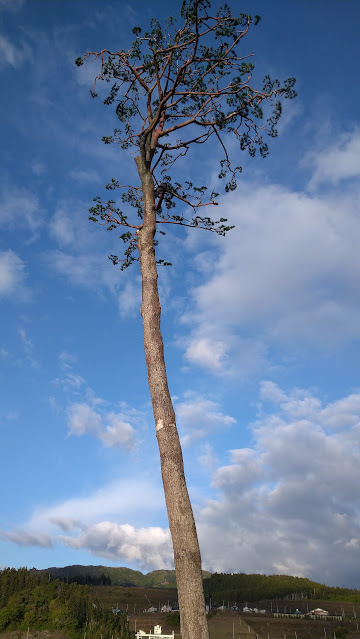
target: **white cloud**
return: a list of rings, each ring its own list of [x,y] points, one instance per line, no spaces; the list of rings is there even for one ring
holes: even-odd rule
[[[46,167],[44,163],[35,159],[30,162],[30,167],[32,171],[37,177],[41,177],[46,171]]]
[[[107,447],[120,446],[124,446],[128,448],[134,448],[134,440],[135,430],[127,420],[126,416],[122,413],[109,412],[106,416],[107,423],[104,424],[103,429],[100,435],[102,441]]]
[[[85,379],[81,375],[74,373],[68,370],[63,377],[57,378],[52,382],[62,386],[63,390],[67,390],[71,389],[76,392],[85,384]]]
[[[255,373],[266,365],[266,356],[267,348],[261,337],[249,338],[238,337],[231,333],[225,322],[220,329],[220,322],[215,321],[210,325],[205,318],[203,322],[200,318],[199,326],[187,337],[183,340],[177,340],[180,345],[185,344],[185,357],[188,362],[205,368],[218,375],[225,376],[236,376],[239,380]],[[223,339],[219,339],[220,334]]]
[[[94,246],[93,237],[85,232],[80,240],[76,228],[67,215],[63,215],[61,210],[58,210],[51,221],[50,232],[62,246],[66,246],[69,252],[62,250],[55,250],[47,253],[46,259],[52,271],[67,279],[71,285],[77,286],[91,290],[102,296],[110,294],[117,304],[121,317],[134,315],[135,311],[140,308],[141,294],[141,287],[138,283],[135,274],[122,273],[119,267],[115,267],[106,257],[116,248],[104,246],[103,252],[98,252],[98,241],[96,250]],[[80,243],[81,248],[86,250],[78,253],[77,247]]]
[[[28,336],[26,332],[23,328],[19,328],[18,332],[22,342],[26,358],[27,364],[34,368],[40,367],[38,361],[33,357],[34,345],[32,341]]]
[[[118,304],[119,312],[121,317],[132,316],[139,313],[140,308],[141,304],[141,285],[139,276],[135,281],[127,279],[124,286],[123,290],[118,293]]]
[[[360,549],[358,530],[358,491],[353,477],[357,476],[360,459],[358,443],[360,395],[356,393],[327,404],[308,390],[298,389],[286,392],[271,382],[262,384],[263,403],[259,408],[259,418],[252,424],[253,446],[231,450],[229,463],[214,471],[213,482],[217,497],[209,500],[196,514],[204,568],[214,571],[235,571],[302,575],[323,583],[357,585],[357,555]],[[143,569],[157,569],[172,566],[172,551],[168,528],[140,527],[117,521],[120,517],[132,520],[139,512],[145,519],[164,508],[164,500],[161,488],[145,478],[137,477],[110,484],[88,496],[69,499],[57,505],[37,510],[21,531],[2,533],[2,537],[19,544],[38,544],[47,546],[58,541],[74,549],[87,549],[96,556],[116,561],[135,562]],[[215,464],[212,449],[205,447],[205,463]],[[211,414],[219,412],[208,406]]]
[[[101,67],[101,62],[97,59],[90,59],[83,65],[79,67],[74,67],[73,70],[75,81],[79,86],[85,86],[94,91],[94,81],[95,77],[99,74]],[[95,87],[98,93],[102,91],[101,83],[100,86]],[[72,65],[76,56],[72,53],[71,58]]]
[[[4,11],[4,9],[15,12],[20,10],[25,3],[25,0],[0,0],[0,6]]]
[[[223,202],[224,214],[236,228],[225,238],[214,242],[212,274],[208,277],[208,269],[203,273],[209,279],[193,289],[194,309],[183,318],[192,328],[192,334],[184,341],[187,359],[218,373],[250,373],[265,364],[268,349],[274,346],[304,345],[331,348],[360,337],[360,298],[357,275],[360,271],[360,253],[358,249],[360,233],[360,222],[357,212],[357,199],[356,195],[333,194],[331,198],[306,196],[279,186],[259,186],[255,184],[242,186]]]
[[[103,557],[107,559],[132,563],[136,562],[141,569],[149,570],[169,568],[173,565],[173,553],[171,539],[169,530],[157,527],[137,528],[129,524],[121,525],[106,521],[87,527],[76,537],[60,536],[63,543],[74,549],[84,548],[98,557]]]
[[[9,413],[5,415],[5,419],[11,421],[15,421],[19,419],[20,415],[21,414],[17,411],[10,411]]]
[[[72,354],[66,351],[62,351],[59,356],[59,360],[60,368],[62,372],[61,376],[53,380],[54,384],[61,386],[64,391],[68,391],[70,390],[76,393],[78,393],[85,383],[85,379],[80,375],[73,370],[73,365],[76,361],[76,357]]]
[[[261,462],[257,457],[256,453],[254,450],[246,448],[246,449],[235,450],[231,451],[232,465],[220,467],[214,474],[214,486],[219,487],[225,486],[227,487],[231,485],[236,486],[236,490],[242,490],[242,488],[254,483],[262,478],[263,470]]]
[[[19,329],[18,332],[20,336],[24,346],[24,348],[27,354],[29,354],[33,351],[34,347],[34,345],[31,339],[27,335],[25,330],[23,329]]]
[[[207,443],[201,448],[201,453],[198,458],[198,460],[202,467],[208,472],[213,473],[217,464],[218,464],[218,460],[214,453],[213,449],[209,443]]]
[[[161,486],[153,481],[153,477],[145,477],[146,470],[143,477],[129,478],[125,480],[114,481],[86,497],[76,497],[46,508],[38,508],[29,520],[20,530],[7,532],[0,530],[0,537],[19,545],[35,545],[45,547],[50,547],[59,542],[76,550],[82,548],[87,550],[96,556],[122,562],[136,562],[141,569],[158,569],[171,567],[173,563],[173,554],[169,528],[153,527],[137,527],[128,523],[120,524],[113,520],[121,518],[134,520],[141,511],[142,517],[162,516],[165,507],[163,494]]]
[[[72,254],[63,252],[64,251],[53,251],[49,254],[48,259],[51,268],[59,274],[66,277],[71,284],[90,289],[99,290],[103,288],[113,288],[113,280],[110,262],[106,261],[106,256],[97,254]],[[62,235],[64,241],[72,241],[67,231],[61,223],[56,231],[58,234],[58,241]],[[96,273],[96,277],[89,277],[89,273]]]
[[[215,371],[225,368],[226,364],[229,360],[228,354],[229,348],[225,340],[223,341],[204,335],[200,337],[192,337],[186,349],[185,356],[192,363],[201,365]]]
[[[65,211],[63,207],[58,207],[55,213],[50,222],[49,227],[50,234],[56,239],[60,246],[70,246],[74,245],[75,241],[76,226],[76,222],[70,218],[67,211]]]
[[[123,447],[132,450],[135,446],[136,431],[133,425],[138,426],[143,426],[143,416],[138,410],[130,408],[125,403],[121,403],[121,411],[116,410],[105,400],[96,396],[93,390],[86,386],[86,380],[73,369],[76,361],[76,356],[64,350],[59,356],[59,361],[62,374],[52,382],[58,385],[66,392],[70,391],[78,396],[83,396],[86,401],[79,401],[70,403],[67,408],[68,426],[68,435],[82,436],[88,434],[99,439],[106,447]]]
[[[360,153],[360,129],[356,129],[351,132],[344,133],[333,141],[326,147],[318,151],[312,151],[307,154],[304,159],[304,165],[310,167],[313,172],[308,186],[310,190],[315,190],[320,184],[329,183],[336,186],[344,179],[360,177],[360,165],[359,161]]]
[[[291,393],[287,394],[278,387],[278,385],[270,381],[263,381],[260,386],[260,395],[262,399],[271,401],[277,404],[293,418],[303,417],[314,420],[320,420],[326,428],[330,428],[340,430],[348,429],[348,427],[360,427],[360,393],[353,393],[344,398],[328,403],[326,407],[322,408],[321,400],[313,395],[310,391],[301,389],[294,389]]]
[[[104,253],[106,250],[106,240],[109,239],[103,229],[96,228],[94,223],[90,223],[88,219],[88,213],[89,203],[69,198],[65,198],[57,203],[54,213],[49,222],[49,232],[61,249],[65,249],[74,253],[66,253],[61,250],[57,251],[52,251],[49,255],[50,259],[55,261],[54,267],[56,268],[59,260],[76,260],[89,259],[96,254],[96,258],[100,259],[99,244],[104,246]],[[106,264],[106,253],[101,255]],[[68,269],[59,267],[59,270],[65,271]]]
[[[68,407],[69,429],[69,435],[75,435],[80,436],[88,433],[100,439],[106,447],[113,447],[122,446],[126,448],[133,448],[135,444],[134,439],[135,431],[123,413],[109,412],[105,414],[101,414],[93,409],[89,404],[83,403],[73,403]]]
[[[24,527],[31,532],[44,531],[54,535],[54,526],[69,530],[76,526],[87,526],[106,519],[133,519],[140,511],[147,515],[151,513],[161,511],[164,507],[164,499],[161,486],[145,476],[145,472],[143,477],[139,477],[113,481],[89,495],[70,498],[58,504],[43,508],[37,508],[30,519]]]
[[[192,391],[187,391],[184,395],[184,401],[175,401],[175,409],[180,432],[181,432],[181,442],[184,447],[195,440],[208,436],[215,431],[236,423],[236,421],[233,417],[223,414],[218,403],[204,397],[199,394]]]
[[[360,395],[357,393],[353,393],[347,397],[328,404],[328,406],[322,410],[322,417],[328,428],[345,428],[349,426],[355,426],[360,427]]]
[[[211,570],[298,574],[329,584],[358,583],[356,552],[357,553],[359,497],[354,477],[358,474],[360,459],[358,442],[360,394],[354,394],[323,406],[321,399],[307,390],[297,389],[287,393],[272,383],[262,384],[262,398],[272,401],[272,411],[263,404],[259,419],[252,425],[253,447],[230,451],[230,463],[214,472],[214,485],[219,491],[218,498],[208,501],[197,517],[204,566]]]
[[[7,64],[15,68],[17,68],[23,64],[31,55],[31,51],[28,45],[23,42],[23,43],[15,45],[7,38],[4,36],[0,36],[0,60],[4,63],[2,64]]]
[[[32,534],[24,530],[13,532],[7,532],[0,530],[0,539],[1,537],[18,545],[23,546],[37,546],[51,548],[54,544],[54,542],[50,536],[44,533],[36,533]]]
[[[6,251],[0,251],[0,297],[9,297],[15,300],[26,301],[30,299],[30,289],[25,284],[26,279],[25,264],[21,258],[10,249]]]
[[[2,202],[0,213],[0,221],[6,228],[15,229],[19,229],[19,215],[21,219],[21,226],[31,230],[33,233],[39,229],[42,224],[43,214],[38,197],[26,189],[11,189],[3,186],[1,194]]]
[[[101,183],[101,179],[99,175],[96,171],[92,169],[85,170],[77,169],[78,170],[74,170],[70,171],[70,177],[76,181],[82,183],[88,183],[90,184]]]

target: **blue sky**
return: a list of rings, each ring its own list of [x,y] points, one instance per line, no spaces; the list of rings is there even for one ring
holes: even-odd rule
[[[225,239],[193,228],[190,233],[170,230],[159,250],[174,263],[159,274],[167,368],[183,447],[186,473],[198,528],[204,568],[215,571],[302,575],[332,585],[358,587],[359,511],[357,482],[359,462],[360,221],[359,216],[360,133],[358,84],[360,4],[354,1],[246,0],[232,4],[245,12],[262,15],[261,24],[242,41],[243,53],[254,52],[255,76],[297,77],[298,99],[284,104],[284,115],[267,159],[240,157],[243,171],[237,191],[220,197],[220,210],[236,227]],[[114,109],[89,96],[97,65],[74,66],[74,59],[89,50],[127,48],[133,25],[146,25],[152,16],[177,15],[181,2],[137,2],[1,0],[2,133],[0,271],[0,426],[1,446],[0,565],[45,567],[78,564],[126,565],[144,571],[172,566],[172,557],[143,352],[138,264],[122,273],[106,257],[121,250],[116,232],[108,233],[88,220],[88,208],[110,179],[138,184],[133,157],[115,146],[105,146],[100,139],[117,127]],[[220,149],[212,145],[178,165],[177,176],[215,185]],[[233,140],[227,144],[239,162]]]

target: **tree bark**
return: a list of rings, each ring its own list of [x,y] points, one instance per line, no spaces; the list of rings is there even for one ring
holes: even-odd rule
[[[163,342],[160,323],[161,313],[158,291],[158,278],[155,255],[154,238],[156,227],[156,217],[153,180],[149,166],[143,154],[135,159],[142,184],[144,219],[142,228],[138,230],[138,245],[142,282],[142,298],[141,313],[143,322],[145,354],[149,387],[151,396],[160,456],[163,484],[173,548],[180,613],[182,639],[209,639],[202,579],[201,558],[194,518],[186,484],[181,446],[175,420],[175,416],[167,381]]]

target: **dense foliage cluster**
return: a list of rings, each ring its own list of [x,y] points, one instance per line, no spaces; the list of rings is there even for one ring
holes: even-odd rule
[[[88,639],[97,638],[101,635],[114,636],[125,639],[130,637],[127,615],[114,614],[111,609],[104,608],[95,598],[90,586],[80,585],[76,583],[68,584],[62,582],[57,579],[50,581],[47,574],[23,568],[18,570],[12,569],[5,569],[0,572],[0,632],[15,630],[26,630],[30,628],[31,632],[45,629],[50,631],[61,630],[69,637],[83,637],[85,632]]]
[[[172,612],[166,615],[166,625],[171,627],[174,628],[179,628],[180,626],[180,616],[178,612]]]
[[[81,574],[68,575],[64,574],[60,575],[56,578],[68,584],[75,583],[82,585],[107,586],[112,585],[111,578],[103,573],[99,574],[101,575]],[[130,585],[136,585],[131,583]],[[128,585],[126,583],[123,585]]]
[[[258,574],[249,575],[244,573],[224,574],[215,573],[210,577],[204,580],[204,589],[206,600],[212,599],[214,605],[227,601],[234,603],[249,602],[254,602],[266,599],[281,599],[288,598],[293,599],[332,600],[360,602],[360,591],[323,585],[305,578],[280,575],[269,576]]]

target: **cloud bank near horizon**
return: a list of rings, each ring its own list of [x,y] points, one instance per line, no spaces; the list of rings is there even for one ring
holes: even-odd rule
[[[272,381],[265,381],[260,385],[258,419],[250,425],[253,444],[245,448],[228,450],[228,464],[217,466],[212,473],[214,496],[197,505],[195,511],[204,568],[213,572],[243,572],[302,576],[331,585],[358,586],[357,559],[360,554],[359,524],[358,495],[354,481],[360,462],[358,442],[360,405],[360,392],[355,392],[336,401],[326,403],[312,391],[296,388],[287,393]],[[125,521],[134,510],[153,509],[160,512],[163,507],[161,487],[148,480],[144,485],[136,479],[106,486],[87,498],[75,498],[53,507],[37,511],[20,531],[2,532],[2,536],[19,545],[37,545],[46,547],[59,543],[75,549],[85,549],[99,559],[136,564],[141,571],[173,567],[171,538],[167,527],[136,527]]]

